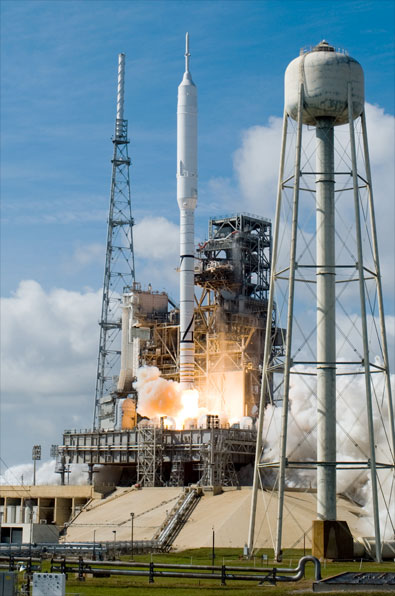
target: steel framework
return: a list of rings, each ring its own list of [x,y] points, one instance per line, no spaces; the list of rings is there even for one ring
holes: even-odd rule
[[[269,330],[266,331],[261,390],[261,406],[259,415],[248,546],[253,550],[258,489],[263,487],[262,473],[270,469],[278,471],[275,485],[279,492],[275,554],[278,560],[281,556],[282,532],[286,475],[293,469],[317,470],[364,469],[369,471],[373,506],[373,517],[377,560],[381,560],[381,537],[378,496],[379,486],[383,501],[383,511],[392,526],[390,504],[394,498],[395,446],[394,419],[380,269],[365,116],[364,112],[354,121],[352,114],[351,84],[348,88],[348,146],[339,142],[338,161],[333,171],[320,165],[311,167],[311,157],[302,141],[309,133],[301,124],[305,89],[302,81],[299,88],[298,114],[293,135],[289,133],[291,119],[285,109],[284,114],[273,250],[273,257],[268,309],[282,296],[287,330],[285,352],[281,357],[270,360],[272,340]],[[344,385],[340,386],[340,379],[349,378],[348,386],[362,376],[364,380],[366,432],[369,442],[368,451],[359,447],[359,437],[348,436],[349,443],[359,451],[357,460],[339,461],[336,448],[330,458],[320,456],[317,444],[317,458],[297,462],[289,440],[290,394],[291,383],[299,381],[318,403],[317,381],[320,368],[333,369],[338,382],[331,398],[346,405]],[[310,181],[315,179],[333,184],[336,198],[338,251],[343,259],[327,267],[335,281],[336,305],[343,324],[335,323],[340,347],[334,351],[333,361],[320,361],[318,348],[310,340],[318,337],[319,316],[301,324],[301,309],[297,312],[295,293],[304,300],[302,311],[306,312],[318,295],[316,275],[321,274],[322,265],[311,246],[318,236],[317,231],[306,240],[309,219],[306,204],[315,209],[317,189]],[[278,376],[272,399],[282,404],[282,420],[278,462],[264,452],[263,434],[266,396],[273,375]],[[381,420],[386,436],[386,451],[381,449],[382,462],[376,460],[378,425],[374,425],[374,415]],[[354,218],[345,235],[341,206],[351,201]],[[385,494],[377,470],[393,470],[390,494]],[[282,241],[286,224],[291,218],[292,224],[288,230],[290,244],[288,248],[289,262],[285,262]],[[342,295],[351,284],[358,286],[359,300],[346,302]],[[290,145],[290,138],[294,140],[293,172],[286,170],[286,152]],[[325,442],[333,449],[337,433],[344,432],[337,417],[332,433],[332,440]],[[327,324],[330,308],[319,305],[316,312],[324,311],[323,321]],[[383,412],[387,401],[388,423],[384,423]],[[351,355],[350,360],[342,355],[346,348]],[[374,359],[372,350],[377,350],[378,358]],[[368,325],[369,319],[375,321],[375,325]],[[360,405],[357,415],[365,408]],[[317,409],[324,411],[320,403]]]
[[[114,148],[113,152],[111,185],[103,292],[100,326],[100,335],[95,396],[93,427],[97,429],[100,398],[114,392],[114,376],[119,373],[121,323],[121,300],[124,289],[131,287],[135,279],[133,240],[132,230],[134,222],[132,215],[131,202],[129,168],[131,161],[128,155],[128,123],[123,117],[124,95],[124,73],[125,55],[119,53],[118,73],[117,116],[115,126],[115,134],[112,140]]]
[[[160,486],[164,485],[183,486],[192,481],[206,487],[213,483],[233,486],[238,484],[236,472],[248,464],[252,464],[255,451],[256,433],[255,429],[225,428],[215,428],[180,430],[172,430],[162,427],[146,426],[131,430],[65,431],[62,444],[59,448],[58,460],[60,464],[56,470],[61,476],[63,485],[67,468],[70,464],[87,464],[89,471],[89,483],[93,483],[94,465],[109,465],[129,469],[134,480],[145,486]]]

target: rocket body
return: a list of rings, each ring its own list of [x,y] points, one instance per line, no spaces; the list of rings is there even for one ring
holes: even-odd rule
[[[182,389],[189,389],[193,387],[194,381],[194,212],[197,202],[197,90],[189,71],[188,33],[186,43],[186,63],[185,72],[181,83],[178,88],[177,123],[177,200],[180,211],[180,382]]]

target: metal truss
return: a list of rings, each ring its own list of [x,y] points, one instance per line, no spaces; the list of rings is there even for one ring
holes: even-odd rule
[[[132,228],[134,224],[131,207],[129,168],[131,162],[128,154],[127,121],[116,119],[116,133],[113,139],[114,151],[112,162],[112,174],[107,239],[103,294],[100,323],[100,334],[93,427],[98,428],[98,416],[100,399],[114,391],[114,378],[119,372],[120,359],[121,303],[122,295],[125,288],[130,288],[135,280],[134,254]]]
[[[162,485],[162,479],[161,468],[163,459],[162,436],[161,430],[154,427],[141,427],[138,431],[137,446],[138,444],[137,461],[137,480],[140,485],[153,487]]]

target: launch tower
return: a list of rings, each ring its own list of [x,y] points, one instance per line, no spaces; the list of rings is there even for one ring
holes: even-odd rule
[[[132,287],[135,278],[133,240],[133,222],[131,203],[129,169],[131,161],[128,155],[128,123],[124,116],[124,94],[125,54],[118,54],[118,65],[117,109],[113,145],[112,173],[106,251],[102,304],[100,323],[100,337],[98,358],[93,425],[94,429],[99,427],[99,413],[102,405],[106,410],[114,413],[117,406],[116,396],[114,392],[115,377],[119,372],[121,348],[121,302],[124,289]]]

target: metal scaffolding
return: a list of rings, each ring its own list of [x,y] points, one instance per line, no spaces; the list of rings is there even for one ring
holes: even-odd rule
[[[150,426],[148,427],[140,427],[138,431],[137,444],[138,448],[137,455],[137,480],[140,485],[153,487],[162,485],[162,476],[161,472],[162,462],[162,449],[163,451],[161,429]]]

